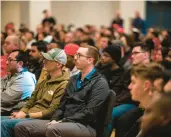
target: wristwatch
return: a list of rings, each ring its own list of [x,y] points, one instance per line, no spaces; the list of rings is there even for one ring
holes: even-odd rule
[[[28,118],[30,118],[30,116],[28,112],[25,117]]]

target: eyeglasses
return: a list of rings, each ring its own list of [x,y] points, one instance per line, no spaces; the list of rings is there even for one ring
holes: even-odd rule
[[[7,61],[10,62],[14,61],[18,61],[19,60],[15,60],[11,58],[8,58]]]
[[[30,50],[30,52],[37,52],[34,50]]]
[[[140,53],[145,53],[143,52],[132,52],[131,55],[133,55],[131,56],[136,55]]]
[[[74,57],[79,58],[82,56],[82,57],[91,58],[91,57],[85,55],[79,54],[81,53],[76,53],[74,56]]]

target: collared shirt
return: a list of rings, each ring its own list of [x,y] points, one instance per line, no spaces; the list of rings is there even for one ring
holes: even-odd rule
[[[82,83],[86,80],[89,80],[96,71],[96,69],[94,68],[90,71],[92,72],[87,73],[89,74],[83,79],[85,80],[81,80],[81,73],[82,75],[81,71],[78,75],[77,80],[77,89],[80,89],[82,87]]]
[[[70,77],[74,75],[76,75],[81,71],[79,70],[78,70],[75,66],[70,72]]]

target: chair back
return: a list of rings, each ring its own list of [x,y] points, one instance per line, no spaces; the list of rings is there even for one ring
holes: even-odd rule
[[[96,128],[97,136],[95,137],[106,137],[107,129],[109,123],[111,122],[112,118],[112,112],[114,104],[116,101],[116,93],[112,90],[110,90],[110,92],[106,100],[103,105],[102,109],[100,111],[97,120],[98,118],[96,125],[97,125]]]

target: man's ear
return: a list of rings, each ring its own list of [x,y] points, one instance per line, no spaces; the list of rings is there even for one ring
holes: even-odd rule
[[[57,69],[58,68],[62,68],[63,65],[60,63],[56,62]]]
[[[145,80],[144,85],[144,90],[149,90],[150,89],[152,85],[150,81],[149,80]]]
[[[41,52],[38,52],[40,58],[41,56],[43,59],[43,54],[42,56]]]
[[[94,61],[94,59],[93,58],[88,58],[88,64],[92,64],[90,63]]]
[[[149,53],[147,52],[145,52],[144,57],[144,59],[149,59],[150,57]]]
[[[18,64],[23,67],[23,63],[24,65],[23,61],[18,61]]]

